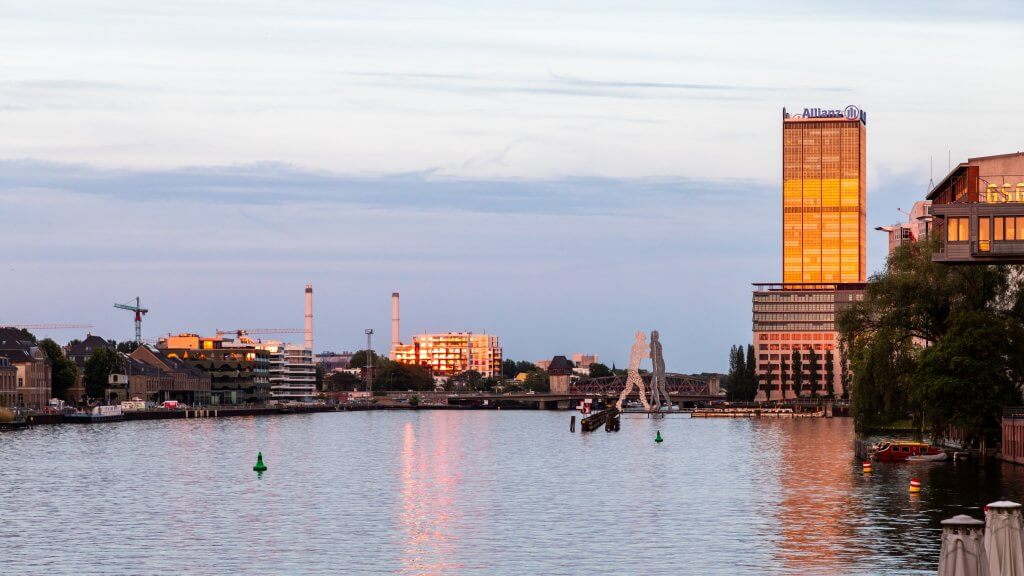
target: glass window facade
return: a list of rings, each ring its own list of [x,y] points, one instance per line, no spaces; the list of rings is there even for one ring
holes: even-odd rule
[[[783,281],[787,283],[862,282],[866,281],[866,243],[865,126],[858,120],[832,119],[784,119],[783,131]]]

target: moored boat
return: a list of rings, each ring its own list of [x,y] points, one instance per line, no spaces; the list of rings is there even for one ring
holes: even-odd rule
[[[929,461],[943,460],[947,457],[944,451],[934,446],[923,442],[904,440],[886,440],[879,443],[872,452],[871,457],[875,461],[886,462]]]

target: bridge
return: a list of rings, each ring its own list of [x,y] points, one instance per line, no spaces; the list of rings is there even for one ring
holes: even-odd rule
[[[552,408],[565,409],[574,408],[581,400],[590,399],[616,400],[625,387],[626,379],[625,374],[600,378],[586,378],[570,384],[568,391],[555,391],[547,393],[475,394],[459,394],[449,396],[449,403],[477,402],[485,400],[492,404],[504,401],[525,404],[535,404],[542,409]],[[666,377],[670,401],[682,407],[690,407],[698,403],[722,400],[725,396],[711,393],[708,382],[680,374],[668,373]],[[645,384],[649,384],[651,374],[642,374]],[[635,390],[627,398],[637,399],[639,391]]]

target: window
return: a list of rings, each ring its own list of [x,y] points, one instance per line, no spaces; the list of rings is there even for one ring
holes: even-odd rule
[[[978,224],[979,252],[990,252],[990,234],[991,218],[987,217],[978,217]]]
[[[1004,217],[995,217],[994,222],[993,239],[996,241],[1004,241]]]
[[[966,241],[969,239],[968,234],[968,218],[947,218],[947,241],[952,242]]]

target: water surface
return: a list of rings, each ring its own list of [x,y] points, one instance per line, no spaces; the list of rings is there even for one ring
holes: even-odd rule
[[[1024,469],[1007,465],[983,467],[959,464],[877,465],[866,477],[852,455],[852,422],[847,419],[743,420],[626,418],[619,433],[568,433],[569,413],[529,411],[425,411],[334,413],[251,418],[130,422],[95,425],[42,427],[0,435],[0,561],[6,574],[677,574],[934,574],[939,548],[939,520],[964,512],[980,517],[979,506],[1002,497],[1022,500]],[[251,469],[260,449],[270,470],[260,478]],[[910,476],[920,477],[925,487],[919,497],[907,493]],[[661,445],[652,441],[658,429],[666,439]]]

